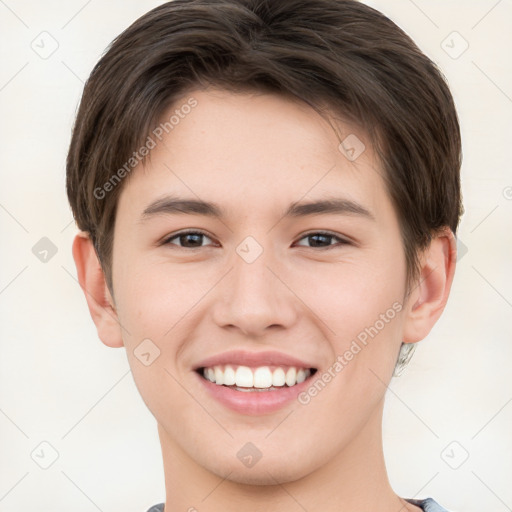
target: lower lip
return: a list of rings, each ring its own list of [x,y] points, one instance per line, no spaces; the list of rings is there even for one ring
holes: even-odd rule
[[[312,376],[309,377],[304,381],[291,387],[285,385],[279,389],[268,391],[238,391],[229,387],[213,383],[194,372],[209,393],[222,404],[232,410],[242,414],[251,415],[260,415],[274,412],[284,407],[296,399],[299,394],[310,385]]]

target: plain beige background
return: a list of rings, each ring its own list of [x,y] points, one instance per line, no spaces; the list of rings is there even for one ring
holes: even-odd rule
[[[162,1],[90,0],[32,2],[25,0],[0,0],[0,109],[2,150],[0,154],[0,227],[2,235],[0,265],[0,512],[44,511],[107,512],[145,512],[149,506],[164,501],[163,471],[155,421],[138,395],[123,349],[109,349],[99,341],[77,280],[70,248],[76,229],[65,196],[65,161],[73,119],[85,80],[109,42],[137,18]],[[449,510],[469,512],[503,512],[512,510],[512,327],[512,229],[512,176],[510,160],[512,125],[512,0],[378,0],[366,2],[382,11],[402,27],[441,68],[452,89],[462,125],[464,160],[462,172],[465,212],[459,232],[460,255],[452,295],[444,314],[428,338],[421,342],[408,369],[389,386],[384,426],[385,449],[390,477],[396,491],[404,497],[433,497]]]

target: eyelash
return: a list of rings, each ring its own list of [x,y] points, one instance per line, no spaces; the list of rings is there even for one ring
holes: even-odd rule
[[[330,232],[324,231],[315,231],[304,234],[299,240],[311,237],[315,235],[319,235],[327,237],[338,240],[338,244],[326,246],[327,247],[308,247],[310,248],[321,250],[328,250],[334,247],[345,245],[349,245],[352,243],[346,239],[340,237]],[[206,237],[212,239],[207,233],[197,230],[191,230],[187,231],[184,231],[173,235],[165,239],[162,243],[162,245],[174,245],[180,249],[187,249],[191,250],[198,249],[202,248],[204,246],[194,247],[184,247],[171,243],[171,241],[177,238],[188,235],[201,235]],[[302,247],[306,247],[308,246],[299,246]]]

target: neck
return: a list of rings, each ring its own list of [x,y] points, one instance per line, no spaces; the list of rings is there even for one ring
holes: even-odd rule
[[[212,473],[199,465],[182,450],[160,425],[158,426],[163,456],[166,492],[165,512],[185,511],[194,512],[234,512],[242,509],[246,512],[290,512],[300,510],[322,510],[326,512],[373,510],[388,512],[420,511],[421,509],[406,502],[394,493],[389,483],[383,455],[381,430],[383,402],[351,442],[316,470],[294,481],[281,482],[276,472],[268,473],[270,482],[266,484],[252,485],[235,482],[226,477]]]

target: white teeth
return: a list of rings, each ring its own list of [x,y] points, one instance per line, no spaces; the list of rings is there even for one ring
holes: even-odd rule
[[[239,366],[235,373],[235,382],[236,386],[243,387],[253,387],[254,382],[254,378],[253,373],[249,367],[243,366]]]
[[[273,372],[272,377],[272,385],[275,387],[279,387],[284,386],[285,382],[285,373],[283,369],[282,368],[278,368]]]
[[[224,366],[216,366],[203,369],[203,376],[208,380],[218,385],[233,386],[240,388],[268,390],[277,387],[283,387],[285,384],[290,387],[300,383],[307,379],[311,374],[311,370],[302,368],[288,367],[286,370],[279,366],[272,371],[269,366],[264,366],[256,368],[251,368],[246,366],[226,365]]]
[[[268,367],[260,367],[255,370],[254,375],[254,383],[253,387],[260,388],[268,388],[272,386],[272,373]]]
[[[296,381],[296,368],[292,367],[288,369],[286,374],[285,381],[288,386],[292,386],[295,385]]]
[[[224,383],[224,374],[222,371],[222,369],[217,366],[214,368],[215,383],[219,385],[225,384]]]
[[[234,369],[231,366],[227,365],[224,370],[224,377],[223,384],[227,386],[231,385],[235,385],[236,382],[235,373]]]

